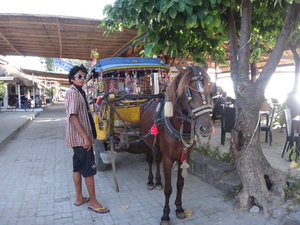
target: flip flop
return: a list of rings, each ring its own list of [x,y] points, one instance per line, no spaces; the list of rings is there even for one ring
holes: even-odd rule
[[[86,203],[90,201],[90,198],[89,197],[85,197],[83,202],[80,204],[78,204],[74,203],[75,206],[81,206],[81,205]]]
[[[104,214],[111,212],[110,211],[110,210],[104,207],[96,208],[88,207],[88,209],[93,211],[97,213]]]

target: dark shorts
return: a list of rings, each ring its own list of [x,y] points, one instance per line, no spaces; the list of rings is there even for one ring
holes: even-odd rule
[[[77,147],[73,147],[74,152],[73,159],[73,172],[81,172],[82,176],[85,177],[94,176],[96,173],[96,168],[94,155],[93,148],[92,148],[88,151],[81,146]]]

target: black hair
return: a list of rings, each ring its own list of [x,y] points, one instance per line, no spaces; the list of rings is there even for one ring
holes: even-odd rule
[[[74,83],[70,80],[73,79],[75,75],[78,71],[82,71],[83,73],[87,74],[87,70],[85,66],[82,64],[79,66],[75,66],[70,70],[68,76],[69,82],[70,84]]]

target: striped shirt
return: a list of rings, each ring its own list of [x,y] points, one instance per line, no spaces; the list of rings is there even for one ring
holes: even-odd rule
[[[76,129],[74,125],[70,120],[70,116],[73,114],[77,115],[82,126],[89,138],[92,144],[94,140],[91,129],[91,126],[89,122],[87,107],[84,98],[77,88],[73,85],[71,85],[69,90],[66,92],[65,101],[65,106],[67,115],[66,134],[66,145],[69,147],[83,146],[84,144],[84,139]]]

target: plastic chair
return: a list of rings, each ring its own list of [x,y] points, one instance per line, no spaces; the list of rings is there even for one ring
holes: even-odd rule
[[[284,115],[286,126],[286,139],[283,151],[281,157],[282,159],[287,148],[288,150],[292,142],[291,130],[292,122],[291,113],[289,108],[288,108],[284,110]]]
[[[260,131],[262,131],[266,132],[265,135],[265,142],[268,142],[268,138],[269,136],[270,145],[271,147],[272,139],[272,126],[276,111],[278,107],[277,105],[273,105],[273,109],[270,120],[268,119],[267,118],[266,124],[261,124],[261,121],[260,124]]]
[[[289,150],[294,144],[295,141],[296,143],[299,137],[299,134],[297,133],[292,134],[292,119],[291,112],[289,108],[288,108],[284,110],[284,115],[286,126],[286,139],[284,147],[282,153],[281,158],[283,158],[285,152]],[[291,157],[292,151],[289,156],[290,161],[291,159]]]
[[[228,132],[230,133],[234,126],[235,122],[235,108],[229,107],[225,107],[222,114],[221,119],[221,143],[224,147],[225,143],[225,140],[226,132]]]

